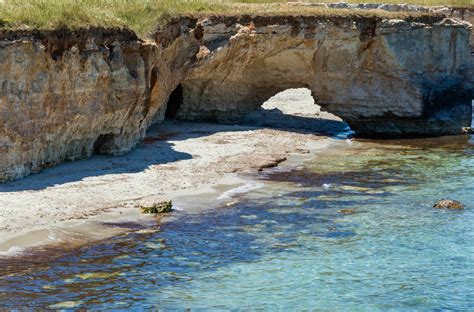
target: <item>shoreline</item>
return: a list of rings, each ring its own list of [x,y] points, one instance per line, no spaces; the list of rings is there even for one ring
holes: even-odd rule
[[[228,125],[167,121],[151,128],[144,141],[136,150],[122,157],[94,156],[90,159],[72,163],[67,163],[21,180],[0,184],[0,207],[9,207],[0,211],[0,257],[21,256],[27,250],[68,242],[72,246],[78,247],[155,224],[158,217],[139,214],[138,205],[179,198],[214,193],[217,188],[231,189],[243,185],[247,177],[272,167],[294,168],[328,146],[332,139],[328,136],[309,132],[317,126],[320,133],[333,131],[335,116],[320,112],[305,89],[295,89],[272,98],[265,108],[256,113],[262,123],[255,125],[250,116],[245,125]],[[292,129],[272,128],[272,124],[279,126],[288,123]],[[298,101],[292,103],[292,97],[296,97]]]

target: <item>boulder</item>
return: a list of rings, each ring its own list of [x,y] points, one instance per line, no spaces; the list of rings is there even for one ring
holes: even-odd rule
[[[434,208],[441,209],[461,210],[464,209],[465,206],[461,203],[459,201],[446,199],[442,199],[433,205]]]

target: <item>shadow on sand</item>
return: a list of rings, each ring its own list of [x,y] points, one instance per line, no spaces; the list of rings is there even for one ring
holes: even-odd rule
[[[179,161],[193,159],[192,155],[174,150],[172,141],[180,141],[210,135],[217,132],[244,131],[265,127],[270,128],[278,128],[292,132],[307,133],[315,133],[325,135],[332,135],[344,130],[347,126],[344,122],[284,114],[278,109],[262,110],[257,114],[254,113],[243,119],[242,125],[229,125],[189,122],[179,122],[172,120],[167,120],[162,124],[151,127],[144,141],[135,149],[126,155],[117,157],[100,155],[93,155],[90,159],[82,160],[71,163],[63,163],[53,168],[45,169],[41,173],[32,175],[20,180],[4,183],[0,183],[0,192],[36,191],[68,183],[81,181],[91,177],[141,172],[154,165],[173,163]]]
[[[330,135],[335,135],[348,129],[348,125],[344,122],[339,120],[325,119],[317,116],[313,117],[286,114],[277,108],[269,109],[259,108],[257,111],[246,116],[242,120],[242,125],[250,125],[264,127],[285,129],[289,131],[306,133],[310,132],[319,134]]]

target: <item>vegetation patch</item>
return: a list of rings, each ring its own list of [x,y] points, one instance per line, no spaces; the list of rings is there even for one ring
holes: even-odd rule
[[[65,28],[74,29],[90,27],[116,27],[129,28],[142,37],[152,34],[156,29],[158,25],[163,25],[173,17],[182,15],[239,14],[282,14],[341,15],[354,14],[354,10],[328,9],[324,7],[288,5],[289,1],[275,0],[80,0],[0,0],[0,27],[11,29],[48,29]],[[426,5],[445,5],[474,7],[474,2],[470,0],[403,0],[407,3]],[[414,13],[393,13],[378,11],[358,11],[357,14],[364,15],[376,15],[398,17]],[[372,0],[357,1],[351,0],[347,2],[386,2],[393,3],[398,1],[391,0],[379,1]],[[336,2],[326,0],[304,2]]]
[[[153,214],[168,213],[172,211],[172,201],[166,201],[160,203],[154,204],[150,206],[141,206],[139,207],[142,213],[147,214]]]

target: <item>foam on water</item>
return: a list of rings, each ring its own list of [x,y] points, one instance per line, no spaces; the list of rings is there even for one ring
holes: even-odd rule
[[[226,191],[217,198],[219,200],[225,200],[230,199],[236,196],[237,195],[241,195],[264,187],[265,185],[261,183],[255,182],[249,182],[244,184]]]
[[[17,246],[12,246],[12,247],[8,249],[8,251],[0,252],[0,257],[2,256],[6,257],[17,256],[23,255],[25,251],[25,249],[21,247]]]

